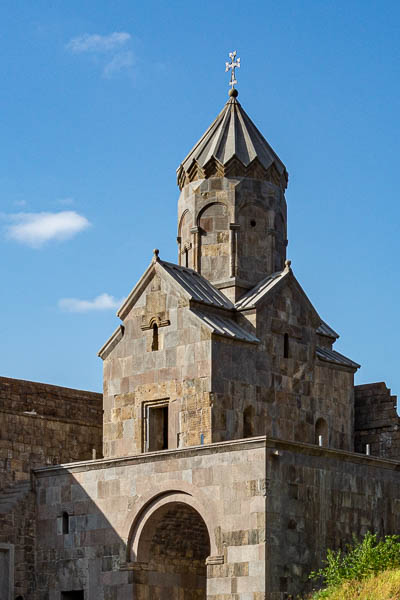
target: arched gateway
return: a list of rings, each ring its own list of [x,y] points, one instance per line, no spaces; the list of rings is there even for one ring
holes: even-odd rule
[[[133,570],[134,598],[156,598],[160,600],[205,600],[207,583],[206,560],[210,553],[210,539],[207,527],[199,512],[189,504],[171,496],[170,501],[159,502],[145,510],[135,529],[132,550],[137,568]]]

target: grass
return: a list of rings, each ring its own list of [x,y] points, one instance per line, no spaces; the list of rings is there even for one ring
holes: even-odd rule
[[[329,589],[323,590],[313,595],[310,600],[400,600],[400,569],[385,570],[377,575],[373,575],[362,580],[353,580],[345,581],[341,584],[336,586],[330,586]]]

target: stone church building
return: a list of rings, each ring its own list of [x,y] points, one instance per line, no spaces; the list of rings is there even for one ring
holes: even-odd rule
[[[63,446],[83,426],[82,454],[66,460],[60,452],[54,460],[36,461],[30,479],[19,477],[25,487],[11,507],[18,506],[19,515],[0,513],[10,524],[29,520],[29,530],[0,537],[0,578],[4,591],[1,600],[170,600],[285,600],[309,588],[307,574],[321,563],[327,548],[337,548],[369,530],[380,534],[400,531],[400,423],[393,398],[383,382],[354,387],[354,374],[360,365],[333,349],[338,335],[320,316],[302,288],[287,257],[286,167],[243,109],[233,88],[223,109],[178,168],[178,264],[166,263],[155,249],[151,262],[118,311],[121,323],[98,353],[104,364],[102,458],[92,459],[91,447],[100,455],[99,398],[86,392],[48,390],[48,394],[75,394],[76,422],[54,446]],[[16,479],[7,481],[8,498],[15,492]],[[41,408],[44,422],[50,417],[44,402]],[[0,443],[5,438],[0,422]]]

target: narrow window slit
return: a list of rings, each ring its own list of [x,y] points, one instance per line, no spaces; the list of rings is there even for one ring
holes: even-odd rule
[[[284,358],[289,358],[289,337],[287,333],[285,333],[284,336]]]
[[[64,535],[69,534],[69,515],[67,512],[63,512],[62,517],[62,532]]]
[[[152,351],[158,351],[159,349],[159,341],[158,328],[157,324],[153,324],[153,328],[152,326],[153,332],[152,347]]]

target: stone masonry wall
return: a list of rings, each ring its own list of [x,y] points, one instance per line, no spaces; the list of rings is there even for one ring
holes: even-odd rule
[[[101,456],[102,448],[102,394],[95,393],[9,378],[0,377],[0,490],[13,482],[30,478],[30,472],[33,467],[92,458],[92,448],[97,450],[97,456]]]
[[[263,435],[289,440],[308,443],[316,443],[316,424],[318,419],[324,419],[328,427],[328,435],[322,442],[329,447],[353,450],[353,392],[354,370],[318,360],[315,354],[317,340],[315,323],[310,309],[293,287],[287,286],[279,291],[262,306],[242,313],[239,323],[248,329],[260,339],[260,344],[240,343],[223,339],[215,339],[212,343],[212,368],[213,414],[212,429],[213,441]],[[284,356],[284,334],[289,334],[289,357]]]
[[[167,280],[155,275],[135,305],[124,320],[124,336],[104,360],[104,456],[117,456],[140,455],[146,448],[146,406],[158,402],[168,402],[168,449],[211,442],[210,356],[211,346],[211,334],[185,304],[184,300]],[[155,351],[152,345],[153,331],[152,327],[142,330],[157,316],[168,324],[158,327],[158,344]]]
[[[152,453],[135,457],[96,461],[92,463],[40,469],[35,472],[38,505],[37,600],[58,600],[61,591],[84,590],[86,600],[123,600],[165,597],[178,600],[184,587],[198,586],[189,598],[213,600],[263,600],[286,600],[311,588],[307,579],[310,571],[320,566],[328,548],[336,549],[351,541],[353,533],[362,537],[369,529],[381,535],[398,532],[400,527],[400,483],[397,463],[338,450],[331,450],[311,445],[261,438],[246,441],[228,442],[201,447]],[[207,560],[207,594],[201,590],[201,563],[208,546],[202,521],[206,525],[211,553]],[[190,555],[196,560],[184,581],[180,569]],[[62,534],[62,512],[70,515],[70,531]],[[176,555],[181,544],[185,551],[184,557]],[[182,527],[186,523],[189,530],[185,537]],[[159,555],[163,557],[161,566],[156,562]],[[174,543],[175,536],[182,540],[182,544]]]
[[[340,451],[324,449],[303,444],[293,444],[276,440],[267,440],[267,562],[267,578],[268,600],[285,600],[311,589],[311,584],[307,580],[310,571],[321,567],[328,548],[339,549],[352,541],[353,534],[361,538],[367,531],[375,532],[380,535],[398,533],[400,529],[400,492],[399,463]]]
[[[74,460],[86,460],[92,458],[92,448],[96,449],[97,456],[101,456],[102,448],[102,394],[94,393],[33,382],[0,377],[0,543],[12,544],[14,548],[14,595],[21,595],[25,598],[32,598],[35,584],[34,551],[36,526],[35,515],[35,496],[29,488],[32,468]],[[7,499],[10,493],[14,494],[11,501]],[[25,481],[28,483],[26,487],[19,485]]]
[[[175,600],[182,598],[182,588],[194,590],[188,598],[215,600],[260,600],[264,597],[265,525],[265,438],[178,450],[170,450],[121,459],[101,460],[86,464],[40,469],[35,472],[38,516],[38,543],[36,568],[38,576],[37,600],[58,600],[61,591],[85,590],[85,600],[148,600],[152,598],[168,598]],[[200,568],[205,570],[204,561],[208,552],[207,581],[207,597],[204,589]],[[62,533],[62,512],[69,513],[70,533]],[[157,572],[157,558],[164,556]],[[190,557],[196,559],[189,569]],[[188,573],[182,575],[183,564]]]
[[[376,456],[400,460],[400,418],[396,410],[397,397],[392,395],[390,390],[383,382],[355,386],[355,452],[366,453],[366,444],[370,444],[370,454]]]
[[[12,544],[14,548],[14,582],[13,597],[21,596],[25,599],[33,598],[35,587],[35,548],[36,526],[36,499],[33,491],[27,491],[15,504],[12,509],[5,514],[0,513],[0,543]],[[0,587],[2,582],[0,578]]]
[[[286,256],[286,203],[283,191],[274,183],[243,177],[213,177],[187,184],[182,191],[178,204],[178,250],[179,264],[185,264],[187,252],[188,266],[196,270],[218,287],[234,302],[246,290],[257,284],[261,279],[278,270],[283,269]]]

